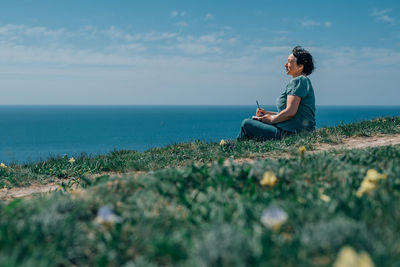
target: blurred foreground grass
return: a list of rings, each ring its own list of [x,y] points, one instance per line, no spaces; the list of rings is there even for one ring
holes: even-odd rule
[[[95,158],[83,157],[70,164],[67,159],[59,158],[31,165],[11,167],[43,177],[54,175],[44,172],[54,168],[69,177],[86,172],[99,172],[109,170],[123,171],[130,169],[154,170],[137,177],[126,175],[121,178],[104,175],[93,180],[80,177],[78,189],[65,188],[50,195],[27,200],[19,199],[8,202],[0,202],[0,266],[245,266],[331,266],[343,246],[350,246],[358,252],[364,251],[377,266],[400,266],[400,172],[400,145],[345,151],[330,151],[316,154],[298,153],[298,146],[303,145],[309,149],[323,138],[327,141],[355,135],[400,132],[398,117],[347,126],[343,125],[274,142],[237,142],[222,146],[210,143],[183,144],[144,152],[117,152]],[[223,165],[223,158],[279,153],[275,151],[293,152],[293,158],[260,159],[252,163]],[[369,170],[375,170],[382,178],[369,191],[359,197],[356,193]],[[268,186],[260,186],[267,172],[271,181]],[[142,156],[149,166],[138,164]],[[374,130],[366,131],[367,124]],[[197,154],[199,159],[188,158]],[[8,166],[1,171],[10,171]]]
[[[190,165],[182,168],[166,168],[134,178],[130,176],[120,178],[104,176],[69,193],[62,191],[54,192],[50,196],[9,202],[0,202],[0,266],[153,266],[157,265],[188,266],[330,266],[343,246],[348,245],[359,251],[368,253],[377,266],[400,266],[400,208],[400,145],[349,151],[339,154],[327,152],[289,158],[258,160],[252,164],[234,164],[226,166],[216,162],[211,166]],[[388,176],[369,193],[357,198],[356,193],[369,168]],[[262,216],[270,206],[283,212],[287,219],[274,228],[263,223]],[[261,187],[260,181],[267,170],[277,176],[277,183],[271,187]]]

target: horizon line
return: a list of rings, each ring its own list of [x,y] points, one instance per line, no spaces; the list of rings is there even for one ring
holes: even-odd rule
[[[153,107],[157,106],[160,107],[174,107],[179,106],[184,107],[188,107],[195,106],[193,107],[210,106],[216,107],[219,106],[231,107],[236,106],[256,106],[256,104],[0,104],[0,107],[23,106],[50,106],[54,107],[61,106],[90,106],[134,106],[142,107],[146,106]],[[316,105],[316,107],[400,107],[400,105],[374,105],[370,104],[352,105],[331,105],[333,104],[328,105],[322,104],[324,105]],[[273,104],[265,104],[261,106],[276,106]]]

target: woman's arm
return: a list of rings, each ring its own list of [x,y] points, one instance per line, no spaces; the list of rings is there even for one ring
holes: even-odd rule
[[[268,114],[264,115],[261,119],[261,121],[269,124],[273,124],[285,121],[290,119],[296,115],[301,99],[299,96],[291,95],[287,95],[287,101],[286,108],[279,113],[275,115]]]
[[[257,108],[256,112],[256,116],[260,117],[265,115],[267,114],[272,115],[276,115],[277,113],[278,112],[273,112],[265,110],[261,108]]]

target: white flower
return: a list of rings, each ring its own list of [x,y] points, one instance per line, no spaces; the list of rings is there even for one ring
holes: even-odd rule
[[[111,226],[115,223],[119,223],[121,220],[121,218],[120,217],[115,215],[111,206],[101,206],[98,211],[97,217],[95,218],[95,222],[96,222],[105,226]]]
[[[72,156],[69,160],[69,161],[72,165],[75,161],[75,160]]]
[[[280,226],[286,222],[288,218],[287,214],[284,210],[279,207],[273,205],[263,210],[261,218],[261,223],[266,227],[275,231],[279,230]]]

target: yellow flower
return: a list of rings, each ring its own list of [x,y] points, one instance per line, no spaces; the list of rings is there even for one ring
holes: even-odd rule
[[[364,251],[360,253],[359,252],[358,261],[358,266],[361,267],[374,267],[374,264],[372,260],[369,255],[365,252]]]
[[[72,165],[75,161],[75,160],[72,156],[69,160],[69,161]]]
[[[226,143],[224,139],[221,139],[220,143],[218,144],[221,146],[222,146],[226,145]]]
[[[387,177],[387,175],[385,174],[381,174],[377,172],[377,171],[373,169],[369,169],[367,172],[365,179],[367,179],[372,182],[376,182],[382,179],[386,179]]]
[[[364,193],[368,193],[375,189],[376,189],[378,182],[383,179],[387,179],[387,175],[378,173],[377,171],[373,169],[369,169],[365,177],[356,193],[356,196],[361,198]]]
[[[374,267],[374,265],[370,257],[366,252],[362,252],[358,254],[353,248],[349,246],[344,246],[340,251],[338,255],[336,260],[333,265],[335,267]]]
[[[376,188],[376,184],[367,180],[363,180],[360,187],[359,188],[356,193],[357,198],[358,197],[363,197],[361,196],[365,193],[368,193],[375,189]]]
[[[355,267],[358,262],[358,254],[352,247],[346,246],[340,250],[336,260],[334,264],[332,265],[335,267]]]
[[[0,167],[5,169],[6,168],[8,167],[3,163],[0,163]]]
[[[324,194],[320,194],[320,199],[325,202],[329,202],[331,199],[328,195]]]
[[[260,181],[260,185],[263,186],[270,186],[270,187],[274,186],[277,182],[277,178],[273,172],[271,171],[266,171],[263,176],[262,180]]]
[[[301,156],[305,156],[304,155],[306,151],[306,150],[305,146],[301,146],[300,148],[299,146],[299,152]]]

